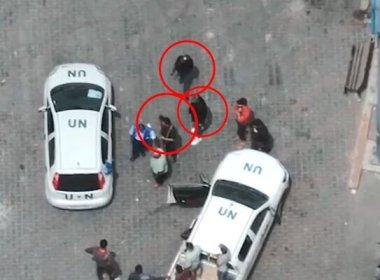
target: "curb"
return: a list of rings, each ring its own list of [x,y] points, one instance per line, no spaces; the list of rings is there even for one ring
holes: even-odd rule
[[[377,86],[378,64],[378,47],[376,43],[373,54],[369,76],[367,89],[366,89],[361,112],[360,123],[359,123],[354,146],[353,151],[350,157],[351,166],[350,167],[350,173],[348,183],[348,188],[353,191],[358,190],[363,170],[371,171],[375,169],[370,162],[373,154],[373,149],[376,145],[375,141],[370,139],[370,133],[372,117],[377,117],[372,112],[376,109],[377,99]],[[378,169],[380,173],[380,165]]]

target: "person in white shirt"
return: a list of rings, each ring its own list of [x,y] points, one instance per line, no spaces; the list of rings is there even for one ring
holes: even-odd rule
[[[150,159],[150,165],[153,175],[154,178],[156,182],[155,187],[161,186],[167,177],[169,169],[168,162],[166,155],[158,153],[152,152],[152,155]],[[163,149],[159,148],[155,148],[158,150],[162,152],[163,152]]]
[[[196,279],[197,270],[200,268],[201,259],[200,261],[201,255],[201,250],[200,246],[195,245],[195,247],[192,242],[187,242],[186,245],[186,249],[184,250],[182,262],[179,264],[185,269],[190,269],[192,275],[192,279]]]
[[[231,254],[230,251],[225,245],[221,244],[220,243],[219,247],[222,253],[217,255],[217,259],[216,261],[218,269],[218,280],[226,280],[228,275],[228,262],[229,262],[231,258]]]

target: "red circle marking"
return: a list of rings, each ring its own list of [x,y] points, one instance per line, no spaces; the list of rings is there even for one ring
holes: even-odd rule
[[[181,101],[183,98],[183,94],[172,93],[164,92],[160,92],[162,93],[157,93],[151,96],[143,102],[143,103],[139,108],[136,116],[135,123],[136,131],[139,138],[143,145],[149,150],[162,155],[174,155],[179,153],[183,151],[191,145],[191,143],[195,138],[198,132],[198,124],[199,124],[195,109],[194,108],[190,103],[190,102],[186,100],[182,100],[190,107],[191,111],[195,117],[195,125],[196,125],[194,133],[190,132],[191,136],[187,143],[185,144],[181,147],[176,150],[168,152],[166,151],[161,151],[149,145],[143,138],[140,131],[139,132],[138,126],[143,110],[149,102],[150,102],[160,97],[166,96],[179,98]],[[177,111],[177,113],[177,119],[179,116]]]
[[[225,116],[220,127],[213,131],[206,134],[204,134],[200,135],[196,134],[196,137],[201,138],[205,138],[213,136],[221,132],[221,131],[225,126],[227,124],[229,112],[228,104],[227,100],[223,94],[218,90],[212,87],[202,86],[194,86],[188,90],[184,96],[187,97],[195,96],[200,95],[203,91],[208,90],[210,90],[217,94],[222,99],[225,109]],[[181,98],[177,105],[176,112],[177,110],[177,115],[180,126],[189,134],[194,135],[191,131],[187,129],[182,120],[179,112],[181,103],[183,101],[188,101],[184,98]],[[198,88],[204,88],[202,91],[190,94],[191,91]],[[194,115],[194,111],[192,110],[193,114],[197,120],[198,120],[198,116],[196,114]],[[195,122],[196,129],[198,130],[198,123],[200,122]],[[190,103],[191,108],[193,107]]]
[[[186,44],[192,44],[197,46],[203,49],[207,53],[210,58],[212,64],[212,68],[211,75],[209,82],[208,82],[205,87],[207,87],[199,92],[200,93],[201,93],[205,91],[214,82],[216,74],[216,62],[214,57],[211,51],[205,45],[198,41],[194,40],[180,40],[173,43],[167,47],[161,55],[159,60],[159,64],[158,68],[159,78],[163,86],[168,90],[173,93],[180,94],[184,94],[179,92],[178,92],[171,87],[166,81],[163,74],[162,67],[163,61],[166,56],[170,50],[179,45]]]

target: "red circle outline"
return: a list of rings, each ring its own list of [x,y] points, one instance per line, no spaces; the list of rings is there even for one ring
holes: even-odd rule
[[[179,45],[186,44],[192,44],[197,46],[203,49],[207,53],[210,58],[212,65],[212,70],[211,77],[209,81],[206,85],[204,90],[200,91],[200,93],[204,92],[207,88],[211,86],[215,79],[216,73],[216,62],[214,57],[211,51],[202,43],[198,41],[189,39],[187,40],[182,40],[176,41],[167,47],[161,55],[159,61],[158,70],[159,78],[163,86],[168,90],[173,93],[180,94],[184,94],[179,92],[178,92],[171,87],[169,85],[166,81],[163,74],[162,67],[163,61],[166,56],[171,49]]]
[[[163,155],[174,155],[179,153],[183,151],[190,146],[192,142],[195,138],[198,132],[198,128],[199,122],[194,107],[190,103],[190,102],[184,99],[183,94],[179,94],[166,92],[160,92],[162,93],[157,93],[151,96],[143,102],[141,106],[140,106],[136,115],[135,124],[136,131],[139,138],[145,148],[156,153]],[[179,99],[184,101],[189,107],[195,117],[195,121],[196,127],[194,133],[190,132],[191,136],[187,143],[181,147],[171,152],[163,151],[158,150],[148,144],[143,138],[138,128],[139,121],[143,110],[149,102],[163,96],[167,96],[179,98]],[[179,112],[177,110],[177,118],[180,119]]]
[[[176,111],[177,113],[177,117],[180,125],[185,131],[187,133],[191,135],[194,133],[187,129],[182,120],[179,112],[181,103],[183,99],[183,101],[188,101],[184,98],[187,97],[196,96],[201,94],[204,90],[210,90],[220,96],[222,100],[225,107],[225,116],[219,128],[218,128],[214,131],[204,134],[200,135],[196,134],[196,137],[201,138],[205,138],[213,136],[221,132],[221,131],[226,125],[228,121],[229,109],[228,102],[225,96],[218,90],[212,87],[200,86],[194,86],[189,89],[185,95],[185,97],[180,100],[177,105]],[[191,91],[198,88],[207,88],[202,91],[190,94]],[[195,121],[195,126],[198,126],[199,122],[200,121],[196,122]],[[194,117],[198,119],[198,115]],[[193,114],[194,114],[194,111],[192,110]],[[195,129],[198,130],[198,127]],[[191,107],[191,102],[190,105]]]

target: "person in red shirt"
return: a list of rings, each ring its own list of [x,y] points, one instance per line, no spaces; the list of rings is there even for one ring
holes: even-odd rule
[[[234,108],[234,111],[236,119],[237,125],[238,125],[237,134],[240,140],[245,142],[247,137],[247,127],[251,125],[253,120],[254,120],[254,113],[252,109],[248,106],[248,103],[246,98],[242,98],[238,99]]]
[[[105,239],[101,239],[99,246],[87,248],[85,251],[93,256],[93,260],[95,261],[96,265],[96,269],[97,275],[99,280],[104,280],[107,273],[109,277],[109,279],[114,280],[120,280],[120,276],[123,274],[118,263],[115,259],[116,255],[114,252],[108,250],[107,245],[108,247],[108,241]]]

